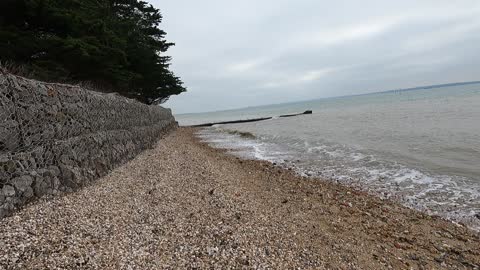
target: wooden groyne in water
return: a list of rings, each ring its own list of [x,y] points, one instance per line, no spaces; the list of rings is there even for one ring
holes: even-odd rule
[[[294,114],[282,115],[278,116],[283,118],[286,117],[300,116],[299,115],[311,114],[313,113],[312,110],[308,110],[302,113]]]
[[[188,126],[191,127],[210,127],[214,125],[225,124],[235,124],[242,123],[255,122],[273,119],[273,117],[262,117],[264,118],[259,118],[240,120],[227,121],[208,123],[203,124]],[[282,115],[278,116],[283,118],[286,117],[300,116],[301,115],[311,114],[313,113],[312,110],[308,110],[302,113],[292,114],[286,115]]]

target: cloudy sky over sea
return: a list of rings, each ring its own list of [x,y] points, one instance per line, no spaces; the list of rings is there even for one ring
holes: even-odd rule
[[[251,0],[235,1],[213,0],[198,1],[184,0],[150,0],[152,4],[161,9],[164,19],[161,28],[167,30],[167,40],[177,44],[167,52],[173,57],[172,69],[184,81],[189,92],[171,98],[165,105],[173,109],[175,113],[210,111],[363,93],[443,83],[480,80],[478,44],[480,44],[480,0],[370,1],[269,0],[255,1]]]

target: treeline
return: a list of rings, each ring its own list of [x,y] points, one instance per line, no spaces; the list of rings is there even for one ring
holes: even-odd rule
[[[171,96],[185,91],[182,81],[169,70],[170,57],[164,55],[167,49],[174,44],[165,40],[166,33],[159,28],[162,18],[160,11],[144,1],[136,0],[0,0],[0,60],[22,66],[35,78],[47,81],[78,82],[89,82],[104,91],[114,91],[148,104],[159,103]]]

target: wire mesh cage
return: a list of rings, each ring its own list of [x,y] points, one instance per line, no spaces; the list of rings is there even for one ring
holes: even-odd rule
[[[151,147],[162,133],[174,125],[175,121],[169,110],[158,106],[149,106],[117,95],[93,92],[74,85],[45,83],[16,76],[1,69],[0,74],[0,218],[29,201],[47,194],[52,195],[65,191],[71,191],[103,175],[115,166],[133,157],[142,150]]]

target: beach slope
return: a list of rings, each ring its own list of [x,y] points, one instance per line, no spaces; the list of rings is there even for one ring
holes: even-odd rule
[[[103,178],[77,192],[50,199],[41,199],[10,217],[0,220],[0,269],[90,268],[105,269],[168,269],[205,268],[226,269],[231,268],[316,269],[480,269],[480,240],[478,235],[464,227],[405,208],[401,206],[340,185],[317,179],[302,178],[289,171],[277,168],[266,162],[241,160],[199,142],[194,136],[195,129],[181,128],[160,140],[154,149],[148,150]]]

